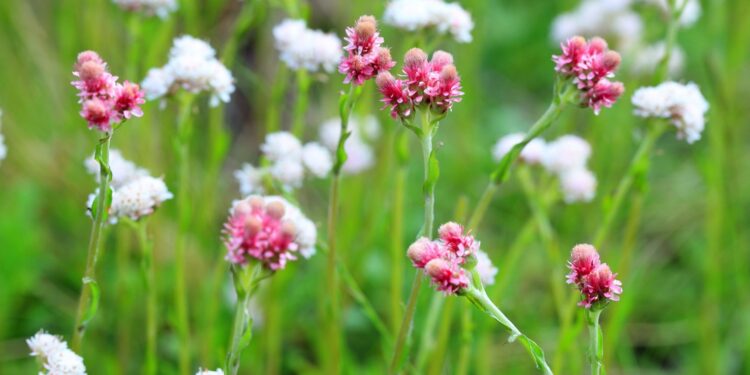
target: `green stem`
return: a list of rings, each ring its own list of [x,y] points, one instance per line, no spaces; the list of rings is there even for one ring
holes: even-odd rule
[[[600,315],[602,311],[601,309],[594,310],[586,310],[588,329],[589,329],[590,349],[591,375],[598,375],[604,372],[603,357],[604,350],[603,347],[603,342],[602,338],[603,336],[599,322]]]
[[[424,373],[424,368],[428,358],[433,352],[435,348],[436,342],[435,334],[436,332],[435,328],[442,311],[443,305],[446,297],[439,293],[433,293],[429,308],[427,317],[425,321],[420,340],[418,353],[416,359],[416,363],[415,372],[419,374]]]
[[[288,68],[282,63],[278,68],[276,76],[271,89],[270,102],[267,108],[266,119],[266,125],[265,129],[267,134],[278,131],[280,128],[280,121],[281,123],[280,112],[281,105],[285,93],[287,84]]]
[[[469,361],[471,356],[472,336],[472,329],[471,314],[469,309],[462,309],[461,314],[461,335],[459,357],[457,364],[457,369],[455,373],[458,375],[464,375],[468,373],[469,367]]]
[[[137,231],[139,243],[142,253],[142,270],[145,283],[146,299],[146,351],[145,374],[153,375],[158,372],[157,357],[158,292],[156,281],[156,270],[154,264],[153,242],[148,239],[146,220],[137,223]]]
[[[175,281],[174,297],[176,308],[177,330],[180,340],[179,363],[180,374],[190,374],[190,355],[191,347],[190,342],[189,321],[187,307],[187,298],[185,270],[187,239],[190,233],[191,204],[189,182],[190,184],[190,150],[189,146],[192,133],[192,122],[190,118],[194,96],[189,94],[184,94],[180,98],[180,108],[178,120],[178,132],[176,142],[178,170],[177,208],[178,212],[179,230],[175,243]]]
[[[305,128],[305,115],[308,105],[308,97],[311,80],[307,71],[303,69],[299,69],[296,73],[297,83],[297,95],[294,110],[294,115],[292,129],[292,133],[298,138],[303,139]]]
[[[431,121],[429,111],[424,111],[422,118],[422,126],[419,134],[422,147],[424,178],[423,195],[424,193],[424,222],[421,235],[425,237],[432,238],[433,228],[434,222],[435,184],[437,177],[437,167],[430,164],[435,160],[432,151],[432,138],[437,125]],[[392,359],[389,368],[389,374],[395,374],[399,370],[406,339],[410,330],[416,308],[416,303],[423,277],[421,270],[417,270],[407,304],[407,307],[402,319]]]
[[[263,278],[268,277],[261,274],[261,265],[257,265],[252,271],[249,271],[249,266],[245,266],[241,268],[241,273],[234,269],[232,270],[233,278],[238,299],[236,307],[232,332],[224,370],[227,375],[237,375],[240,365],[241,353],[250,343],[252,336],[252,317],[250,313],[249,307],[252,296],[257,289],[259,283]]]
[[[84,334],[88,323],[95,313],[98,303],[98,287],[95,280],[96,266],[100,249],[101,233],[109,204],[108,199],[112,175],[109,166],[109,150],[113,132],[107,132],[99,141],[96,153],[96,159],[99,163],[100,168],[98,194],[96,202],[94,215],[87,253],[86,265],[81,293],[79,298],[71,347],[75,352],[80,352]],[[96,288],[96,292],[92,299],[92,288]]]
[[[403,260],[404,256],[402,238],[403,240],[403,225],[404,203],[405,188],[408,169],[403,166],[399,166],[396,173],[395,180],[393,211],[391,234],[391,289],[391,324],[394,335],[397,333],[401,316],[402,287],[403,283]]]

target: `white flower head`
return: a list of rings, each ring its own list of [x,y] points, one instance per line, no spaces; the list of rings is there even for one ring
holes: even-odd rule
[[[637,49],[633,63],[631,68],[634,73],[642,75],[651,74],[655,72],[660,62],[664,57],[666,50],[666,44],[663,42],[659,42],[642,48]],[[671,52],[668,64],[668,76],[673,77],[678,76],[683,69],[685,57],[684,51],[678,46],[674,46]]]
[[[188,35],[183,35],[174,39],[169,54],[170,58],[174,58],[182,56],[192,56],[200,59],[207,60],[214,58],[216,54],[215,50],[205,41]]]
[[[590,202],[595,197],[597,184],[596,178],[592,172],[584,168],[577,168],[579,169],[570,170],[565,172],[560,175],[560,186],[566,203],[585,202]]]
[[[526,145],[521,152],[520,156],[520,160],[531,165],[540,164],[544,156],[546,146],[546,142],[540,138],[535,138]],[[517,144],[521,142],[524,138],[524,134],[520,133],[512,133],[500,138],[496,143],[492,150],[493,159],[498,162]]]
[[[383,18],[385,23],[404,30],[415,31],[420,29],[433,28],[441,34],[450,34],[458,43],[469,43],[472,39],[471,32],[474,26],[471,16],[459,3],[446,3],[441,0],[392,0],[387,6]]]
[[[45,358],[49,357],[53,353],[67,349],[67,343],[57,336],[50,334],[43,330],[41,330],[33,336],[27,339],[26,342],[31,351],[31,355]]]
[[[290,158],[283,158],[274,162],[269,169],[269,173],[275,180],[280,182],[287,189],[301,188],[304,177],[304,168],[301,160],[298,158],[288,157]]]
[[[256,167],[248,163],[244,163],[241,169],[234,172],[234,175],[240,186],[240,193],[244,196],[255,194],[264,194],[263,179],[267,172],[265,169]]]
[[[204,369],[200,368],[196,374],[197,375],[224,375],[224,373],[222,369],[220,368],[215,369],[217,370],[212,370]]]
[[[674,6],[676,10],[683,6],[683,10],[679,20],[681,25],[688,27],[694,24],[701,17],[702,9],[699,0],[676,0]],[[668,16],[671,11],[669,3],[669,0],[643,0],[646,2],[659,7],[664,14]]]
[[[172,74],[171,70],[166,67],[161,67],[157,68],[150,68],[145,78],[141,84],[141,87],[146,97],[150,100],[156,99],[164,96],[168,94],[174,82],[174,77]]]
[[[116,222],[118,217],[127,217],[133,220],[137,220],[144,216],[150,215],[158,207],[165,201],[173,198],[172,193],[167,189],[166,185],[162,179],[149,176],[143,176],[114,191],[110,211],[110,222]]]
[[[701,138],[701,134],[705,127],[705,115],[709,108],[709,104],[703,96],[698,86],[693,83],[684,84],[668,81],[654,87],[642,87],[635,92],[631,100],[635,108],[635,115],[643,117],[667,118],[677,129],[677,139],[683,139],[688,143],[693,143]]]
[[[260,146],[261,150],[267,159],[271,161],[278,161],[282,159],[300,159],[302,154],[302,143],[292,134],[285,131],[274,132],[266,135],[264,143]]]
[[[564,41],[571,37],[578,35],[587,37],[602,36],[612,36],[617,40],[619,49],[627,49],[640,41],[643,28],[643,23],[639,15],[630,9],[631,0],[583,0],[578,7],[569,12],[558,15],[553,22],[551,33],[552,39],[558,42]]]
[[[354,117],[349,120],[349,129],[351,133],[345,144],[345,150],[347,154],[347,159],[342,167],[342,171],[349,174],[356,174],[368,169],[374,165],[375,159],[374,152],[371,147],[364,138],[367,137],[367,140],[375,140],[379,135],[379,126],[376,120],[370,116],[362,118]],[[337,118],[333,118],[324,122],[319,129],[320,142],[332,152],[335,152],[338,146],[338,142],[341,131],[340,120]]]
[[[302,150],[302,161],[306,168],[315,176],[321,178],[326,177],[333,167],[333,160],[330,151],[318,143],[314,142],[306,143]]]
[[[313,72],[323,71],[331,73],[340,61],[342,54],[341,40],[334,34],[326,33],[321,31],[308,29],[304,20],[286,19],[274,27],[273,32],[276,48],[279,52],[281,60],[291,69],[303,69]]]
[[[476,270],[480,277],[482,284],[486,286],[493,285],[495,281],[495,278],[498,272],[498,270],[493,264],[487,253],[481,250],[477,250],[475,254],[477,258]]]
[[[591,154],[591,147],[587,141],[575,135],[564,135],[547,144],[542,162],[543,166],[552,173],[561,174],[565,172],[582,168],[585,166]]]
[[[115,4],[128,11],[140,12],[147,16],[151,16],[155,15],[163,19],[167,17],[172,12],[177,11],[177,0],[113,0]]]
[[[86,375],[86,369],[82,358],[68,348],[67,343],[57,336],[52,335],[41,329],[38,333],[26,340],[27,344],[31,351],[31,355],[40,358],[48,375]]]
[[[149,174],[148,170],[139,167],[134,163],[124,158],[121,152],[116,149],[111,149],[109,155],[109,165],[112,175],[112,179],[109,185],[115,189],[118,189],[134,180]],[[100,172],[100,167],[93,155],[84,161],[85,168],[90,174],[94,175],[98,182]]]

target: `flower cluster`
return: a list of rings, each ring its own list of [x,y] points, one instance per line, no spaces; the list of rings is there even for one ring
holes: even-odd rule
[[[375,153],[369,142],[375,141],[380,135],[380,128],[377,119],[373,116],[360,117],[354,116],[349,119],[348,127],[351,134],[347,140],[344,147],[347,154],[347,159],[342,167],[342,173],[353,174],[362,172],[373,166],[375,162]],[[322,144],[331,152],[335,152],[337,147],[341,131],[340,119],[338,117],[327,120],[323,123],[319,130],[319,137]]]
[[[224,226],[225,244],[228,250],[226,259],[233,264],[245,265],[253,258],[269,269],[274,271],[285,268],[287,262],[297,259],[297,252],[307,259],[315,254],[315,243],[317,236],[317,231],[314,224],[296,207],[281,197],[273,196],[251,196],[234,203],[228,219]]]
[[[637,116],[669,119],[672,124],[677,128],[677,137],[691,143],[700,139],[705,126],[705,115],[709,108],[709,104],[703,96],[698,86],[694,83],[682,84],[669,81],[654,87],[643,87],[638,89],[631,98]]]
[[[115,4],[128,11],[139,12],[149,16],[155,15],[163,19],[167,17],[172,12],[176,11],[178,6],[176,0],[113,0]]]
[[[401,79],[397,79],[387,72],[379,73],[376,82],[383,97],[384,108],[390,108],[392,118],[408,118],[414,113],[414,109],[421,107],[442,114],[452,109],[453,104],[461,101],[462,92],[460,79],[453,61],[453,56],[449,53],[442,51],[437,51],[433,53],[432,59],[428,61],[426,53],[418,48],[411,48],[404,57],[403,75]]]
[[[395,64],[391,58],[390,49],[381,47],[384,41],[377,29],[377,24],[375,18],[371,16],[361,16],[357,21],[355,26],[346,28],[346,38],[347,44],[343,49],[348,53],[342,59],[339,65],[339,72],[346,75],[344,83],[352,83],[356,85],[362,85],[365,81],[375,77],[378,73],[389,71]]]
[[[332,157],[328,149],[315,142],[311,142],[304,145],[293,135],[288,132],[282,131],[268,134],[260,148],[265,159],[271,163],[267,166],[256,167],[248,163],[243,164],[243,167],[234,174],[240,186],[240,191],[243,195],[247,195],[264,192],[264,180],[268,177],[282,184],[285,189],[291,189],[301,187],[306,171],[314,176],[320,178],[327,176],[333,165]]]
[[[156,99],[175,92],[181,88],[192,93],[207,91],[211,93],[210,106],[216,106],[221,102],[229,102],[231,94],[235,91],[234,80],[230,71],[217,59],[215,50],[206,42],[188,35],[184,35],[175,39],[169,54],[169,62],[163,67],[150,69],[146,77],[142,83],[143,89],[149,99]]]
[[[479,250],[480,243],[469,234],[464,234],[463,227],[454,222],[449,222],[440,226],[439,231],[439,240],[433,241],[425,237],[420,238],[408,248],[407,254],[414,266],[419,269],[423,269],[430,278],[437,289],[447,294],[456,294],[469,287],[470,279],[466,269],[461,267],[465,265],[473,268],[476,264],[476,255]],[[486,270],[492,271],[492,267],[482,266]]]
[[[667,17],[671,17],[671,13],[676,9],[682,8],[682,12],[679,21],[682,26],[691,26],[701,17],[702,9],[699,0],[680,0],[674,1],[674,4],[671,8],[669,0],[644,0],[644,2],[652,4],[660,8]]]
[[[632,72],[638,75],[645,75],[652,74],[664,57],[666,52],[666,44],[664,41],[641,47],[636,52],[631,67]],[[684,66],[685,56],[683,49],[678,46],[673,46],[668,64],[668,76],[673,77],[678,76],[681,72]]]
[[[629,50],[639,44],[643,30],[643,22],[640,16],[630,8],[632,0],[584,0],[573,10],[559,15],[554,19],[551,30],[551,38],[557,42],[562,42],[574,36],[579,35],[591,37],[598,35],[614,38],[617,46],[624,50]]]
[[[582,300],[578,305],[589,309],[596,304],[598,308],[602,308],[610,301],[619,301],[619,296],[622,292],[622,283],[614,278],[618,275],[612,273],[609,267],[606,263],[601,263],[599,254],[593,246],[588,244],[579,244],[574,247],[571,252],[571,257],[568,265],[570,272],[567,276],[566,283],[575,285],[582,294]]]
[[[133,117],[140,117],[143,113],[139,106],[144,103],[144,95],[137,84],[126,81],[121,84],[117,82],[117,78],[107,71],[107,65],[95,51],[84,51],[78,55],[73,74],[79,79],[70,83],[79,91],[79,96],[82,107],[80,114],[89,124],[89,128],[96,128],[101,131],[106,132],[111,131],[113,123],[117,123]]]
[[[273,34],[276,48],[279,52],[281,60],[291,69],[303,69],[313,72],[324,71],[330,73],[335,69],[342,57],[340,40],[335,34],[327,33],[307,28],[305,21],[301,20],[286,19],[273,28]]]
[[[546,170],[559,178],[560,186],[566,203],[589,202],[595,197],[597,182],[596,177],[587,167],[587,162],[591,154],[591,146],[583,139],[574,135],[564,135],[549,143],[540,138],[535,138],[522,149],[519,160],[528,165],[542,165]],[[499,162],[515,145],[522,141],[525,136],[521,133],[511,133],[499,139],[492,150],[494,160]]]
[[[621,59],[617,52],[608,50],[606,42],[600,38],[593,38],[588,42],[583,37],[577,36],[569,39],[561,44],[562,54],[552,57],[556,65],[555,70],[564,77],[571,78],[580,93],[580,105],[592,108],[597,115],[602,107],[611,107],[623,92],[625,88],[621,82],[612,82],[608,79],[614,77],[614,72],[619,66]]]
[[[31,355],[38,358],[46,371],[39,373],[45,375],[86,375],[86,368],[81,357],[67,347],[67,343],[58,337],[41,330],[33,336],[27,339],[26,342],[31,351]]]
[[[471,32],[474,26],[471,16],[459,3],[447,3],[441,0],[393,0],[388,3],[384,15],[384,22],[401,29],[412,31],[427,29],[433,29],[440,34],[450,34],[457,42],[467,43],[472,41]]]
[[[224,373],[222,369],[220,368],[218,368],[214,371],[200,368],[196,375],[224,375]]]
[[[168,189],[162,178],[151,177],[148,170],[139,167],[134,163],[125,159],[118,150],[111,150],[109,163],[112,174],[112,180],[110,186],[112,190],[112,202],[108,211],[110,224],[116,224],[119,218],[127,217],[132,220],[138,220],[143,217],[151,214],[165,201],[173,198],[172,194]],[[84,162],[85,166],[88,172],[99,178],[99,166],[92,156]],[[87,209],[91,212],[97,193],[89,194]]]

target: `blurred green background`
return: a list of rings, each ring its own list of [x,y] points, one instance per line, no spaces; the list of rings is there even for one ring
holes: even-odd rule
[[[221,366],[232,321],[233,301],[219,232],[228,207],[240,195],[232,172],[244,162],[257,160],[277,82],[289,82],[281,100],[279,124],[286,129],[295,98],[294,76],[280,66],[270,29],[287,16],[306,16],[311,27],[340,34],[362,14],[383,15],[384,1],[180,1],[180,9],[164,20],[127,13],[108,0],[5,0],[0,2],[0,101],[8,158],[0,163],[0,374],[28,374],[38,370],[23,340],[42,328],[70,338],[90,227],[84,203],[96,184],[82,166],[98,139],[79,116],[71,69],[77,53],[88,48],[99,52],[120,79],[142,80],[148,68],[164,65],[173,37],[186,33],[209,41],[234,74],[237,89],[228,105],[210,110],[204,97],[194,115],[192,192],[194,236],[187,255],[194,368]],[[598,250],[624,283],[623,298],[603,314],[607,370],[612,374],[750,374],[750,307],[749,172],[750,4],[747,0],[703,0],[703,14],[695,25],[680,30],[677,40],[685,52],[685,68],[676,80],[697,82],[711,106],[702,140],[692,145],[676,140],[671,130],[658,141],[648,176],[628,198],[608,242]],[[476,23],[471,44],[443,41],[439,47],[453,53],[467,95],[442,124],[437,136],[441,173],[437,188],[437,223],[460,220],[479,198],[493,165],[490,149],[500,135],[527,129],[549,104],[554,76],[550,56],[559,50],[549,33],[554,16],[577,7],[578,1],[462,0]],[[343,178],[339,249],[354,279],[391,331],[398,325],[391,315],[390,282],[400,279],[404,299],[414,273],[404,256],[399,271],[391,267],[392,250],[401,255],[422,224],[421,163],[417,142],[411,143],[400,241],[392,243],[394,180],[397,169],[394,141],[402,129],[382,111],[372,82],[354,111],[379,116],[383,134],[377,144],[377,165],[366,173]],[[566,264],[551,262],[515,174],[495,198],[476,235],[501,273],[489,293],[519,327],[542,346],[560,374],[579,374],[586,370],[586,334],[578,308],[569,338],[563,336],[548,276],[563,271]],[[242,374],[322,373],[317,353],[326,347],[319,316],[326,256],[321,255],[294,263],[262,288],[258,302],[262,317],[243,359]],[[590,110],[567,110],[545,139],[572,132],[587,139],[594,147],[590,167],[600,180],[595,201],[585,204],[554,204],[548,212],[562,255],[576,243],[593,241],[607,198],[623,175],[648,123],[632,115],[631,94],[650,79],[625,69],[633,57],[623,53],[623,67],[617,77],[625,83],[626,94],[614,107],[595,117]],[[143,361],[143,292],[135,237],[126,226],[109,227],[98,272],[102,294],[101,309],[90,327],[82,355],[91,374],[139,374]],[[441,300],[424,371],[431,373],[455,373],[462,348],[469,350],[469,374],[534,373],[533,365],[517,345],[507,344],[504,332],[461,298]],[[115,136],[113,147],[174,186],[175,174],[172,139],[176,133],[176,106],[147,102],[144,117],[127,123]],[[159,333],[160,374],[176,373],[177,337],[172,324],[172,247],[176,230],[174,199],[152,217],[150,227],[156,246],[161,311]],[[344,293],[345,372],[383,374],[389,354],[359,302]],[[311,89],[307,139],[317,138],[317,125],[336,115],[342,76],[317,77]],[[323,239],[328,180],[316,180],[298,192],[302,208],[318,225]],[[661,41],[666,31],[663,17],[652,7],[635,5],[644,22],[644,40]],[[411,352],[416,357],[434,294],[425,285],[417,308]],[[409,47],[403,32],[382,24],[382,33],[397,62]],[[223,158],[220,171],[211,171],[212,158]],[[227,285],[216,294],[215,282]]]

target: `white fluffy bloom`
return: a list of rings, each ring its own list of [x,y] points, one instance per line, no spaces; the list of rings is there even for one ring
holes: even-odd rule
[[[700,139],[705,126],[705,115],[709,108],[709,104],[703,96],[698,86],[694,83],[682,84],[669,81],[654,87],[642,87],[635,92],[632,98],[632,102],[635,107],[635,114],[642,117],[652,117],[669,119],[678,130],[677,135],[679,139],[684,139],[690,144]]]
[[[163,19],[176,10],[178,6],[176,0],[113,0],[115,4],[119,5],[122,8],[129,11],[134,11],[143,13],[148,16],[152,16],[155,15]]]
[[[218,368],[214,371],[206,369],[199,369],[199,371],[195,374],[198,375],[224,375],[224,373],[222,369],[220,368]]]
[[[340,61],[342,54],[341,40],[334,34],[328,34],[321,31],[308,29],[304,20],[286,19],[273,28],[273,32],[276,48],[279,52],[281,60],[292,69],[303,69],[313,72],[321,71],[332,72]]]
[[[26,340],[26,342],[31,351],[31,355],[39,357],[47,371],[44,375],[86,375],[86,369],[82,358],[68,348],[67,343],[58,337],[41,330],[37,334]]]
[[[305,166],[311,173],[317,177],[322,178],[328,175],[333,166],[333,160],[330,152],[323,146],[315,142],[304,144],[302,151],[302,161]]]
[[[139,167],[134,163],[124,158],[121,152],[116,149],[111,149],[109,155],[109,166],[112,174],[112,178],[110,185],[112,188],[117,189],[140,177],[146,176],[150,173],[145,169]],[[97,181],[99,180],[100,167],[97,161],[91,156],[84,161],[84,165],[88,172],[96,177]]]
[[[583,202],[589,202],[595,197],[597,182],[596,178],[591,171],[584,168],[577,168],[579,169],[570,170],[565,172],[560,175],[560,186],[566,203]]]
[[[110,221],[115,223],[118,217],[127,217],[133,220],[137,220],[144,216],[149,215],[165,201],[173,198],[172,193],[167,189],[166,185],[162,179],[149,176],[143,176],[114,191],[110,211]]]
[[[234,175],[240,186],[240,192],[244,197],[252,194],[264,194],[263,179],[266,173],[264,169],[256,167],[248,163],[244,163],[241,169],[234,172]]]
[[[520,156],[520,160],[529,164],[537,164],[541,163],[544,156],[546,146],[546,142],[540,138],[535,138],[526,145],[522,150]],[[498,162],[517,144],[524,139],[524,133],[512,133],[500,138],[492,149],[493,159]]]
[[[493,264],[487,253],[481,250],[477,250],[476,255],[477,259],[476,270],[480,277],[482,284],[486,286],[493,285],[495,281],[495,278],[498,272],[498,270]]]
[[[667,45],[663,42],[659,42],[642,48],[637,49],[633,63],[631,68],[634,73],[643,75],[654,73],[665,54]],[[678,76],[683,69],[685,57],[684,52],[680,47],[674,46],[670,55],[670,59],[668,63],[668,75],[672,77]]]
[[[304,168],[300,159],[291,157],[281,159],[274,162],[269,169],[269,173],[274,179],[282,184],[287,188],[299,188],[302,184],[304,177]]]
[[[680,17],[680,23],[684,26],[691,26],[699,19],[702,13],[702,9],[699,0],[675,0],[675,9],[679,9],[684,4],[683,12]],[[643,0],[647,3],[657,6],[667,15],[668,15],[670,11],[669,0]]]
[[[542,162],[543,166],[549,171],[556,174],[561,174],[570,171],[583,168],[591,154],[591,147],[587,141],[575,135],[564,135],[554,141],[547,144]]]
[[[347,140],[345,144],[345,150],[347,153],[347,159],[342,168],[343,173],[355,174],[370,168],[374,165],[375,159],[374,152],[369,144],[364,140],[365,136],[369,140],[373,140],[379,136],[379,126],[374,117],[369,116],[362,118],[351,118],[349,122],[349,128],[351,135]],[[333,152],[337,149],[339,137],[341,133],[340,119],[336,118],[332,118],[323,123],[319,130],[320,141],[323,145]]]
[[[175,39],[169,53],[169,62],[163,67],[150,69],[142,84],[145,95],[150,99],[155,99],[171,93],[180,88],[193,93],[207,91],[211,93],[210,106],[216,106],[221,102],[229,102],[231,94],[235,91],[234,80],[229,70],[217,59],[215,50],[206,42],[188,35],[184,35]]]
[[[264,142],[260,147],[264,155],[271,161],[278,161],[282,159],[287,159],[291,158],[298,159],[302,156],[302,143],[292,134],[285,131],[280,131],[278,132],[270,133],[266,135]]]
[[[395,27],[411,31],[432,27],[441,34],[449,34],[457,41],[461,43],[469,43],[472,39],[471,32],[474,26],[471,16],[459,3],[446,3],[441,0],[392,0],[387,6],[383,18],[385,23]]]
[[[314,255],[316,251],[315,247],[317,239],[317,230],[313,222],[305,216],[299,208],[285,199],[279,196],[265,196],[264,200],[266,204],[273,202],[280,202],[284,204],[285,208],[284,215],[281,221],[289,221],[294,225],[296,232],[295,241],[299,246],[299,252],[303,257],[308,258]]]
[[[561,42],[573,36],[580,35],[587,37],[600,36],[612,36],[616,38],[621,49],[627,49],[638,42],[643,29],[643,23],[638,14],[630,10],[631,0],[585,0],[572,11],[558,15],[553,22],[551,33],[553,40]]]

